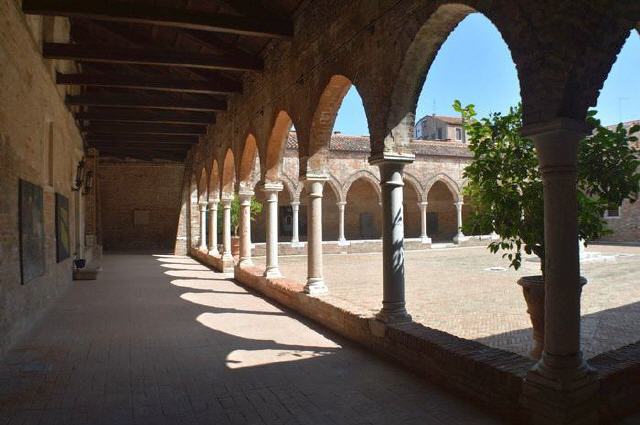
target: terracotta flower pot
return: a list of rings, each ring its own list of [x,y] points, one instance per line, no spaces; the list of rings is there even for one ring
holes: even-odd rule
[[[518,280],[518,284],[523,288],[523,294],[527,305],[527,309],[533,328],[533,332],[534,348],[529,352],[530,357],[537,360],[541,358],[541,355],[544,348],[545,307],[545,284],[542,276],[538,275],[534,276],[525,276]],[[586,278],[580,277],[581,288],[587,283]]]

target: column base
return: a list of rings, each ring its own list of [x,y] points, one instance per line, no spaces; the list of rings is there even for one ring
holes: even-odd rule
[[[234,261],[234,259],[231,253],[223,253],[221,259],[224,261]]]
[[[339,239],[338,241],[338,245],[341,246],[346,246],[350,245],[350,242],[345,239]]]
[[[501,238],[500,237],[496,232],[492,232],[490,235],[490,238],[493,242],[493,240],[497,240]]]
[[[278,267],[267,267],[263,275],[263,277],[270,278],[278,278],[282,277],[282,274]]]
[[[587,363],[582,360],[581,356],[568,358],[564,358],[543,353],[543,359],[530,370],[525,378],[520,403],[525,410],[530,424],[535,425],[598,425],[598,398],[599,384],[597,372],[589,367]],[[560,364],[560,367],[549,368],[546,364]]]
[[[459,244],[468,240],[468,237],[466,236],[462,233],[458,233],[453,239],[453,243],[458,244]]]
[[[199,248],[200,251],[204,253],[208,253],[208,247],[206,246],[202,246],[202,244]]]
[[[404,303],[383,303],[383,307],[376,315],[376,319],[382,322],[389,324],[394,324],[407,323],[412,321],[412,317],[406,310]]]
[[[302,247],[306,245],[302,242],[298,241],[291,241],[290,243],[292,247]]]
[[[305,293],[311,295],[323,295],[328,293],[328,289],[324,281],[324,279],[320,278],[308,278],[304,290]]]
[[[422,236],[420,240],[422,244],[432,244],[432,239],[430,237],[426,236]]]
[[[219,257],[220,255],[219,251],[217,250],[209,250],[207,254],[214,257]]]
[[[252,258],[240,258],[238,265],[241,267],[252,266],[254,265],[254,262],[252,260]]]

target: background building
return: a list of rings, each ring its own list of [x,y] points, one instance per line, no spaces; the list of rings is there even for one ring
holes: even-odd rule
[[[425,116],[416,122],[414,133],[416,139],[426,140],[453,141],[466,143],[467,138],[463,126],[462,117],[443,116],[434,114]]]

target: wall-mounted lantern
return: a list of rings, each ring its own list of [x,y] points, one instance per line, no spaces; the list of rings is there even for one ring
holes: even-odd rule
[[[79,162],[77,166],[75,181],[74,187],[73,185],[71,190],[75,191],[79,191],[81,188],[85,179],[85,162],[83,157]]]

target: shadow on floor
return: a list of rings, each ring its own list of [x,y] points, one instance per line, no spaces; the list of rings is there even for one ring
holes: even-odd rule
[[[499,424],[501,420],[486,412],[367,352],[243,289],[221,274],[197,266],[196,262],[187,258],[164,255],[105,255],[103,269],[96,281],[75,282],[69,291],[0,363],[0,424],[221,424],[244,423],[267,424]]]

